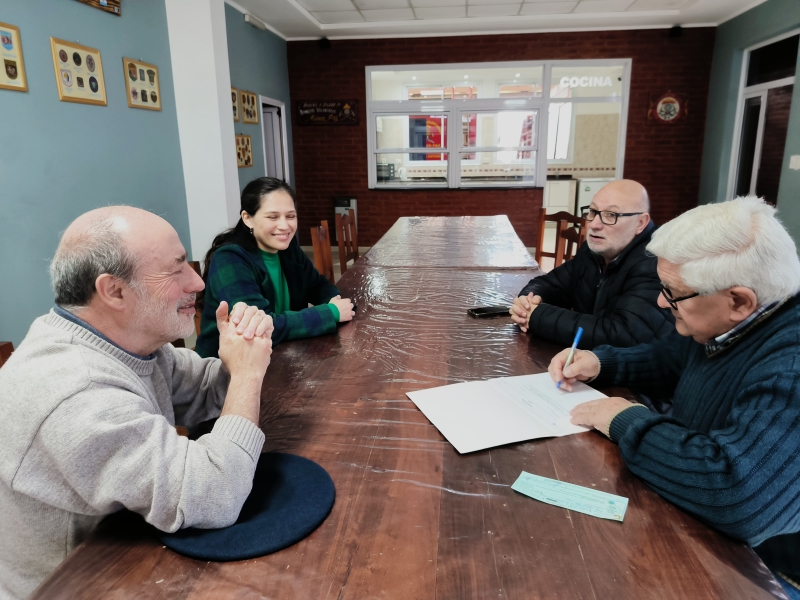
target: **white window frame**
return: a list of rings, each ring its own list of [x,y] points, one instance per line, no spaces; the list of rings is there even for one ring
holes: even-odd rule
[[[459,63],[416,65],[382,65],[365,67],[367,110],[368,160],[368,188],[373,189],[393,189],[456,188],[461,187],[460,178],[461,121],[460,112],[524,110],[538,109],[538,125],[535,138],[536,154],[536,174],[534,182],[500,182],[482,183],[477,187],[508,187],[543,188],[546,182],[548,162],[546,158],[547,138],[547,113],[549,109],[551,71],[553,67],[622,66],[623,70],[621,97],[604,96],[571,98],[552,98],[556,102],[589,103],[612,102],[621,104],[618,134],[615,177],[619,179],[623,178],[632,58],[613,59],[490,62],[492,63]],[[377,71],[411,71],[504,68],[512,68],[543,67],[542,97],[504,99],[496,98],[480,98],[473,100],[372,100],[372,72]],[[447,150],[448,156],[448,174],[446,183],[421,184],[416,182],[377,183],[376,150],[376,116],[390,115],[431,114],[446,113],[449,121]],[[406,153],[406,149],[382,149],[379,154]],[[476,187],[471,182],[462,187]]]
[[[746,101],[751,98],[761,96],[762,100],[759,114],[759,118],[751,181],[750,194],[755,194],[757,179],[760,163],[765,123],[765,116],[767,105],[767,94],[770,89],[794,84],[797,75],[752,86],[746,86],[750,56],[753,51],[791,37],[800,34],[800,27],[793,30],[746,48],[743,56],[734,126],[734,132],[731,149],[731,155],[729,167],[726,200],[730,200],[735,197],[737,176],[739,167],[743,112]]]
[[[289,161],[288,141],[286,120],[287,116],[285,102],[261,95],[259,95],[259,102],[261,109],[261,117],[263,120],[263,110],[265,105],[278,108],[281,112],[280,122],[281,122],[281,147],[283,166],[284,181],[291,186],[291,177]],[[262,133],[262,149],[264,158],[265,174],[267,171],[267,159],[266,144],[267,142],[263,133],[263,123],[259,123]]]
[[[577,112],[574,107],[571,109],[570,124],[570,138],[568,144],[568,149],[567,158],[563,159],[547,159],[547,147],[544,152],[546,163],[555,165],[562,164],[572,164],[574,160],[574,151],[575,129]],[[549,109],[552,104],[564,104],[571,103],[571,99],[567,98],[563,102],[559,102],[558,99],[551,99],[548,105],[547,109],[548,127],[549,125]]]

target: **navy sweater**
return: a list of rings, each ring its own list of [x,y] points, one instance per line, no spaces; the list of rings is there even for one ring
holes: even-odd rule
[[[673,392],[673,411],[671,416],[656,414],[641,406],[623,411],[611,423],[610,436],[618,445],[628,467],[659,494],[721,532],[749,543],[772,569],[800,577],[800,361],[800,295],[794,296],[773,314],[744,333],[733,346],[709,358],[703,345],[679,335],[625,349],[602,346],[595,350],[602,367],[594,385],[623,385],[644,393]]]

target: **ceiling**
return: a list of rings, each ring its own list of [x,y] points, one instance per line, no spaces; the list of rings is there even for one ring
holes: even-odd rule
[[[330,39],[485,34],[498,33],[669,27],[676,24],[684,26],[715,26],[767,0],[224,0],[241,12],[250,13],[266,23],[273,32],[290,41],[326,37]]]

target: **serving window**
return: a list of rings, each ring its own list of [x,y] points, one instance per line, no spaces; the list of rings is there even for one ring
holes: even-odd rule
[[[615,153],[617,166],[621,168],[626,103],[630,60],[612,61],[566,61],[370,67],[366,68],[370,188],[542,187],[550,165],[568,165],[577,153],[586,152],[582,132],[588,132],[582,114],[612,114],[617,127],[602,129],[604,140],[594,142]]]

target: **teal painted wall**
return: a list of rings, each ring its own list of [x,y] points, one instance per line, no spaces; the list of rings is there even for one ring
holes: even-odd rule
[[[229,63],[232,87],[285,102],[287,108],[283,115],[286,120],[291,182],[294,186],[294,175],[293,152],[291,132],[291,110],[286,42],[270,31],[262,31],[244,22],[243,14],[226,4],[225,10]],[[253,146],[253,167],[239,169],[240,190],[251,180],[265,175],[262,122],[260,114],[258,125],[234,122],[234,129],[237,134],[250,135]]]
[[[113,204],[125,204],[146,208],[163,216],[176,228],[185,246],[189,248],[189,225],[177,125],[164,0],[137,0],[124,3],[121,18],[71,0],[3,1],[0,19],[20,28],[29,91],[25,93],[0,89],[0,288],[0,339],[19,344],[34,318],[48,311],[54,302],[47,269],[61,232],[79,215],[96,207]],[[59,102],[49,36],[75,41],[101,50],[108,107]],[[127,106],[122,56],[137,58],[160,67],[162,112],[132,109]]]
[[[800,2],[796,0],[770,0],[721,25],[717,32],[711,75],[699,201],[704,203],[725,201],[726,197],[735,122],[736,110],[744,50],[749,47],[800,27]],[[796,241],[800,246],[800,171],[789,170],[789,156],[800,153],[800,89],[795,85],[778,200],[778,213],[781,219]]]

